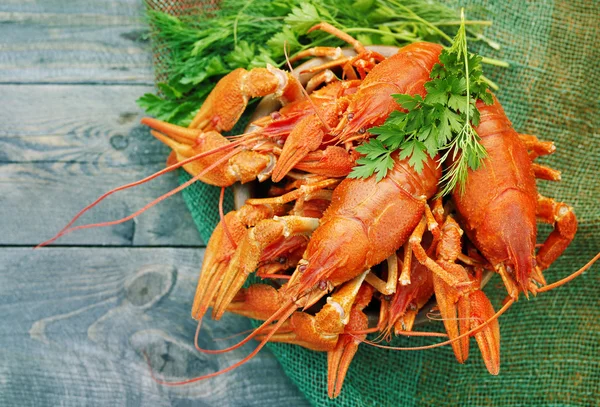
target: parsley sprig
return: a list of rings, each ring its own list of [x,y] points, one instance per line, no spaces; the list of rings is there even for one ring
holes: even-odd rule
[[[349,177],[354,178],[364,178],[376,174],[377,181],[382,180],[393,166],[392,153],[399,150],[399,159],[409,158],[409,163],[420,173],[427,155],[433,158],[436,154],[441,153],[440,164],[451,158],[453,162],[447,169],[440,182],[442,186],[440,196],[448,193],[458,186],[462,193],[469,168],[476,170],[487,155],[474,128],[479,124],[479,113],[475,104],[479,98],[489,105],[493,102],[491,94],[487,92],[488,86],[482,74],[481,62],[482,58],[478,55],[468,53],[464,15],[461,11],[461,24],[451,46],[443,51],[439,57],[441,64],[436,64],[430,73],[431,80],[425,84],[427,93],[424,99],[419,95],[393,95],[394,99],[406,111],[394,111],[383,125],[370,129],[370,133],[378,136],[356,148],[362,155]]]
[[[145,0],[148,5],[147,13],[158,58],[157,71],[162,81],[156,94],[146,93],[137,103],[149,113],[163,120],[185,126],[189,124],[201,104],[220,78],[237,68],[263,67],[268,63],[275,66],[286,66],[283,50],[286,43],[290,55],[315,46],[348,46],[340,40],[324,32],[306,33],[307,29],[320,22],[325,21],[350,34],[366,45],[375,44],[401,46],[417,41],[448,42],[457,31],[457,11],[436,0],[251,0],[244,2],[237,0],[219,0],[217,8],[194,8],[195,12],[176,17],[154,10],[153,1]],[[483,30],[491,21],[469,21],[467,31],[470,41],[480,41],[495,49],[499,46],[483,35]],[[505,67],[504,62],[486,58],[484,62]]]

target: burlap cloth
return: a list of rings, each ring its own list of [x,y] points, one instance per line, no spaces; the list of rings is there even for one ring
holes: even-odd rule
[[[288,374],[314,406],[356,406],[360,405],[387,406],[523,405],[554,406],[575,405],[588,406],[599,405],[600,371],[600,274],[597,266],[567,285],[529,300],[522,299],[501,318],[501,369],[498,377],[487,374],[474,340],[470,358],[463,366],[457,363],[450,347],[414,352],[388,351],[362,345],[352,364],[339,399],[329,400],[326,395],[326,355],[290,345],[269,344]],[[469,0],[462,3],[471,19],[480,16],[493,20],[494,25],[486,33],[503,47],[498,51],[486,50],[486,54],[510,62],[510,69],[485,67],[487,75],[501,87],[497,94],[516,130],[556,142],[557,153],[542,161],[562,171],[562,182],[538,182],[540,193],[573,205],[579,220],[579,230],[574,241],[564,254],[545,274],[550,282],[558,280],[580,267],[600,250],[600,146],[599,127],[600,63],[599,37],[600,3],[586,0],[502,1]],[[185,199],[203,238],[206,242],[218,220],[217,204],[219,189],[197,183],[183,192]],[[150,0],[150,6],[175,14],[193,13],[196,7],[215,7],[215,1],[167,0]],[[507,293],[495,276],[485,291],[497,308]],[[158,76],[168,70],[168,51],[154,43],[156,67]],[[414,346],[432,343],[431,339],[401,338],[391,344]],[[538,241],[546,236],[550,228],[541,226]],[[450,1],[450,5],[458,7],[458,2]],[[231,208],[231,194],[226,203]],[[182,182],[189,177],[182,173]]]

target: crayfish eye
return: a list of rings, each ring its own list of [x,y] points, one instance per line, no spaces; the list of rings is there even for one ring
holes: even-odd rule
[[[354,116],[354,113],[348,113],[347,118],[348,116],[348,120],[352,120]]]
[[[328,285],[326,280],[320,280],[318,283],[318,289],[322,291],[328,290],[327,289]]]

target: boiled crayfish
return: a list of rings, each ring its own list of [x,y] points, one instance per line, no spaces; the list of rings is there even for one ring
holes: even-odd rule
[[[557,171],[532,163],[533,158],[555,151],[553,144],[515,133],[497,100],[490,106],[478,104],[482,116],[477,131],[490,156],[478,171],[470,171],[464,195],[456,192],[450,200],[434,199],[442,173],[436,157],[428,157],[419,173],[405,160],[393,155],[394,165],[383,180],[346,178],[359,155],[354,148],[369,137],[369,128],[383,123],[391,112],[400,108],[391,94],[426,95],[425,85],[443,47],[425,42],[408,45],[387,58],[326,23],[314,26],[350,43],[357,55],[347,57],[338,49],[321,47],[303,52],[294,59],[318,55],[332,60],[310,69],[315,75],[307,85],[310,95],[293,74],[273,67],[233,71],[219,82],[187,129],[150,118],[141,121],[153,128],[152,134],[172,148],[169,170],[181,166],[194,177],[177,190],[196,180],[223,187],[239,182],[273,180],[268,198],[249,199],[244,206],[223,216],[207,246],[191,315],[200,322],[210,307],[216,320],[227,311],[266,321],[238,345],[218,351],[198,350],[211,353],[224,352],[256,338],[262,342],[249,356],[225,370],[176,384],[188,383],[226,373],[253,357],[268,341],[285,342],[328,353],[328,396],[339,396],[350,361],[368,332],[380,331],[385,339],[399,334],[420,335],[412,330],[417,313],[434,294],[449,340],[429,347],[451,344],[458,361],[462,363],[468,358],[470,335],[475,337],[489,373],[498,374],[500,363],[500,336],[498,318],[518,297],[519,293],[548,291],[583,272],[597,258],[565,280],[547,286],[542,273],[566,248],[575,234],[577,222],[570,206],[537,195],[534,178],[559,179]],[[228,139],[220,133],[232,129],[252,97],[273,95],[284,107],[268,116],[255,120],[246,134]],[[481,289],[483,269],[499,272],[507,288],[510,298],[498,313]],[[536,218],[557,225],[536,255]],[[379,303],[379,323],[370,328],[365,310],[375,297]],[[255,272],[274,283],[242,287],[250,274]],[[57,237],[74,229],[69,224]],[[340,79],[332,70],[340,69]]]

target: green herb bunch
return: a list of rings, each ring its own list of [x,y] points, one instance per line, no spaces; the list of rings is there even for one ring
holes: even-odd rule
[[[285,43],[292,54],[314,46],[337,46],[344,45],[339,39],[322,32],[305,33],[310,27],[324,20],[354,36],[365,45],[378,44],[401,46],[418,41],[426,41],[450,44],[452,35],[457,33],[460,22],[456,11],[432,0],[254,0],[246,2],[241,9],[239,0],[221,0],[218,9],[187,16],[176,17],[148,9],[148,17],[156,42],[162,44],[161,52],[168,52],[170,61],[166,74],[167,79],[158,85],[158,94],[145,94],[137,103],[149,113],[163,120],[182,125],[187,125],[205,98],[219,79],[236,68],[264,67],[268,63],[278,67],[284,64],[283,52]],[[483,29],[490,21],[468,21],[469,40],[483,41],[493,47],[497,46],[481,34]],[[499,61],[487,60],[492,64]]]
[[[382,126],[371,128],[368,132],[378,136],[356,148],[363,156],[357,160],[357,165],[350,174],[349,178],[365,178],[375,174],[377,181],[383,179],[394,164],[392,154],[399,149],[399,158],[404,159],[408,158],[411,165],[420,173],[427,155],[433,157],[440,153],[439,164],[443,163],[450,157],[453,161],[441,179],[442,189],[439,195],[445,195],[458,186],[462,193],[469,168],[476,170],[487,155],[474,128],[479,124],[479,112],[476,107],[476,101],[480,99],[489,105],[493,102],[491,93],[487,92],[488,84],[482,74],[481,57],[477,55],[468,53],[465,25],[461,24],[452,46],[442,51],[439,58],[441,63],[434,66],[430,75],[431,80],[424,85],[427,92],[426,97],[397,94],[392,96],[405,111],[394,111]]]

